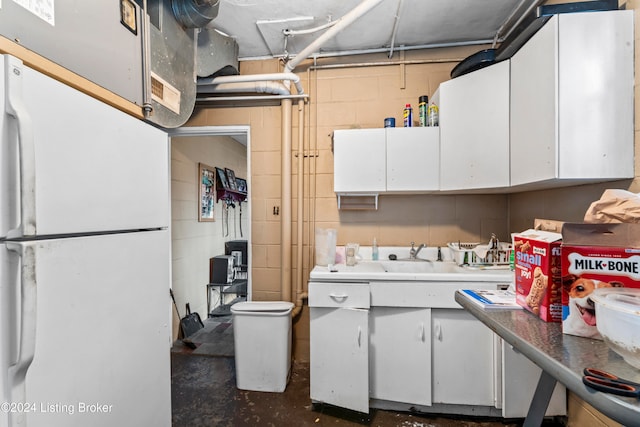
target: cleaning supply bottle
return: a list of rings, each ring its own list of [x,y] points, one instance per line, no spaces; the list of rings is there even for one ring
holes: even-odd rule
[[[412,104],[406,104],[404,109],[403,111],[404,127],[412,127],[413,125],[413,111],[411,105]]]
[[[428,108],[428,126],[438,126],[439,124],[439,114],[438,105],[437,107],[432,101]]]
[[[379,255],[377,242],[375,236],[373,240],[372,251],[372,260],[376,261],[377,260],[379,259]]]
[[[428,96],[420,96],[419,99],[419,127],[423,127],[427,126],[428,114]]]

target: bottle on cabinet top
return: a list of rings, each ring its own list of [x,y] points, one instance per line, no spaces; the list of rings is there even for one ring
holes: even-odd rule
[[[413,125],[413,111],[411,105],[412,104],[406,104],[403,113],[404,124],[402,125],[405,127],[412,127]]]
[[[423,127],[427,126],[428,116],[428,96],[420,96],[419,99],[419,127]]]
[[[428,117],[427,126],[438,126],[439,124],[439,113],[438,106],[431,102],[428,109]]]

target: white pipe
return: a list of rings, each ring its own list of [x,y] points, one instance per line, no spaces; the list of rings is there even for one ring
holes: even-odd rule
[[[277,95],[291,95],[289,89],[282,83],[270,81],[260,81],[258,82],[222,83],[198,88],[198,93],[237,93],[241,92],[262,93],[267,93]]]
[[[304,153],[304,100],[298,100],[298,114],[299,118],[298,123],[298,145],[297,190],[297,287],[297,294],[301,293],[303,276],[302,272],[303,266],[303,220],[304,174],[304,162],[305,158]]]
[[[331,69],[352,68],[385,66],[408,65],[434,64],[441,63],[457,63],[465,59],[463,58],[444,58],[442,59],[432,59],[410,60],[380,61],[371,62],[351,63],[330,64],[320,65],[313,65],[308,68],[315,70]]]
[[[433,44],[427,44],[411,46],[399,46],[394,49],[397,51],[402,51],[421,50],[437,48],[462,47],[489,44],[493,43],[494,39],[488,39],[486,40],[478,40],[466,42],[439,43]],[[330,58],[368,54],[387,53],[389,49],[387,48],[379,48],[375,49],[371,49],[349,50],[337,52],[327,52],[317,53],[312,55],[314,59],[323,58]],[[276,56],[260,57],[247,57],[239,58],[239,61],[245,61],[264,60],[278,58],[283,59],[287,57],[283,55],[274,55]],[[503,41],[501,38],[499,41]]]
[[[304,100],[298,100],[299,123],[298,142],[297,193],[297,248],[295,306],[292,312],[292,317],[295,317],[302,311],[303,301],[307,296],[303,291],[303,269],[304,221],[304,213],[303,209],[304,201],[304,107]]]
[[[399,3],[397,11],[395,17],[391,40],[390,44],[390,48],[388,57],[391,58],[393,57],[394,46],[395,44],[395,40],[397,33],[399,27],[400,17],[403,7],[403,0],[399,0]]]
[[[309,95],[303,94],[305,95],[258,95],[236,96],[224,96],[202,97],[196,97],[196,101],[201,102],[211,102],[234,101],[258,101],[271,100],[294,99],[307,99]]]
[[[282,114],[282,122],[281,126],[282,132],[281,157],[281,296],[283,301],[292,301],[291,291],[292,289],[291,264],[292,235],[291,204],[291,129],[292,101],[289,99],[284,99],[281,106]]]
[[[244,75],[222,76],[211,78],[199,78],[197,82],[198,87],[205,87],[211,85],[216,85],[230,83],[239,83],[267,81],[292,81],[296,87],[296,89],[299,94],[303,94],[304,90],[300,82],[300,77],[293,73],[287,72],[285,73],[274,73],[264,74]]]
[[[290,36],[311,34],[325,29],[335,25],[339,21],[331,21],[327,23],[313,28],[299,30],[295,30],[287,29],[283,30],[283,34],[287,37]]]
[[[359,5],[339,19],[334,26],[330,28],[313,42],[300,52],[290,61],[285,66],[285,72],[291,72],[303,61],[313,53],[314,53],[330,39],[352,23],[364,15],[384,0],[363,0]]]

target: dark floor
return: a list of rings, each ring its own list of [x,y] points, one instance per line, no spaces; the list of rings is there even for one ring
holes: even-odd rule
[[[177,343],[171,353],[172,377],[172,423],[174,427],[219,426],[223,427],[262,426],[386,426],[427,427],[462,426],[473,427],[518,427],[522,422],[503,422],[499,419],[444,417],[374,410],[368,415],[361,414],[325,405],[312,405],[309,395],[309,364],[294,362],[289,383],[284,393],[272,393],[238,390],[235,385],[235,360],[225,351],[212,351],[208,354],[202,354],[203,346],[199,343],[200,354]],[[218,331],[222,340],[227,339],[232,332],[227,319],[211,318],[205,322],[209,331]],[[208,339],[215,337],[215,333],[207,332]],[[545,423],[545,427],[559,424]]]

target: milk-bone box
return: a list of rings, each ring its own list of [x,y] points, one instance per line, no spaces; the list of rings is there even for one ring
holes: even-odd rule
[[[596,289],[604,287],[627,287],[640,288],[640,224],[624,223],[599,224],[577,223],[564,223],[562,230],[562,268],[563,302],[562,331],[567,334],[602,339],[597,330],[595,306],[589,295]]]
[[[530,229],[512,236],[514,251],[516,301],[523,307],[547,322],[561,322],[562,318],[561,245],[562,234],[557,233]]]

